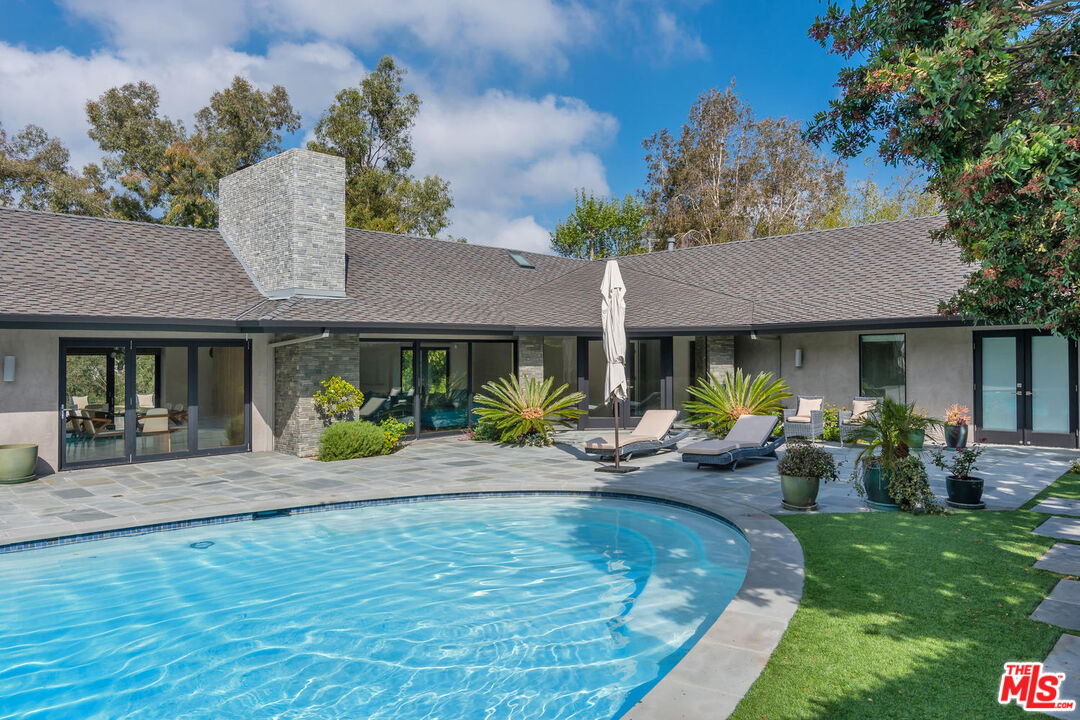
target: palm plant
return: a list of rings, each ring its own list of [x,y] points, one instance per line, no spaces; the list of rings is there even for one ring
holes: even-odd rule
[[[734,374],[727,372],[722,379],[715,375],[699,378],[696,384],[688,387],[687,392],[695,398],[684,403],[690,424],[703,426],[713,434],[724,435],[741,415],[779,415],[783,407],[783,401],[793,396],[783,379],[774,379],[771,372],[761,372],[751,380],[750,376],[737,369]]]
[[[542,382],[530,377],[522,385],[516,376],[511,375],[483,384],[482,391],[487,394],[479,394],[474,397],[474,403],[480,406],[474,412],[479,416],[481,424],[490,424],[499,432],[500,441],[506,443],[521,443],[538,436],[543,439],[543,444],[548,444],[556,423],[567,427],[585,412],[576,406],[586,398],[582,392],[563,393],[570,387],[565,383],[556,389],[552,389],[554,378],[550,377]]]
[[[862,423],[852,431],[850,438],[866,443],[856,458],[855,468],[872,464],[880,464],[883,469],[892,470],[898,461],[908,456],[910,452],[907,442],[912,433],[926,430],[930,426],[941,424],[938,420],[928,417],[916,408],[914,403],[907,404],[898,402],[886,397],[872,410],[866,413]]]

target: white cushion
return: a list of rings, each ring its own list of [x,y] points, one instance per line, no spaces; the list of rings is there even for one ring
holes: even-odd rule
[[[876,401],[868,400],[854,400],[852,408],[852,417],[846,422],[860,422],[865,415],[876,407],[877,403]]]
[[[811,412],[822,410],[823,400],[819,398],[815,399],[805,398],[799,398],[799,401],[796,416],[809,418]],[[803,422],[809,422],[809,419],[808,419]]]
[[[806,415],[807,416],[798,415],[788,416],[787,422],[804,423],[809,423],[812,421],[810,416]]]

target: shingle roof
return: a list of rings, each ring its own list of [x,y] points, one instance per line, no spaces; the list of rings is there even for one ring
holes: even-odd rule
[[[260,295],[218,232],[0,208],[0,319],[49,316],[100,321],[141,318],[151,321],[224,322],[246,327],[346,326],[374,330],[442,326],[483,330],[599,331],[600,282],[605,264],[524,252],[536,269],[519,268],[502,249],[347,228],[347,298],[269,300]],[[934,318],[937,304],[961,285],[965,270],[954,248],[932,243],[928,233],[944,224],[941,216],[624,257],[619,260],[627,287],[628,330],[726,330],[864,321],[881,322]]]
[[[199,230],[142,223],[0,208],[0,316],[85,318],[105,321],[129,318],[233,323],[236,317],[264,299],[216,230]]]

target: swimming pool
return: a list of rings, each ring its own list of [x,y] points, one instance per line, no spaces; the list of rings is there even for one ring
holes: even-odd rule
[[[316,718],[617,718],[644,695],[715,620],[743,583],[750,546],[738,531],[713,517],[670,505],[624,499],[560,496],[521,496],[383,505],[254,522],[210,526],[0,556],[0,718],[99,718],[103,719]]]

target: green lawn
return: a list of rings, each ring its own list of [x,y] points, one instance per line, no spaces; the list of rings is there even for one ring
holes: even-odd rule
[[[1066,473],[1026,503],[1020,507],[1023,509],[1029,509],[1037,504],[1047,496],[1052,496],[1070,499],[1080,499],[1080,474],[1072,473]]]
[[[918,517],[896,513],[875,513],[784,516],[780,518],[797,536],[805,552],[806,580],[801,604],[771,660],[733,716],[741,719],[782,718],[976,718],[1004,715],[1031,717],[1014,705],[1002,708],[995,699],[1003,664],[1010,660],[1042,661],[1062,631],[1025,618],[1057,582],[1058,576],[1030,567],[1054,541],[1029,534],[1046,516],[1022,510],[1009,512],[958,512],[948,516]],[[1080,476],[1065,476],[1066,483],[1080,498]]]

